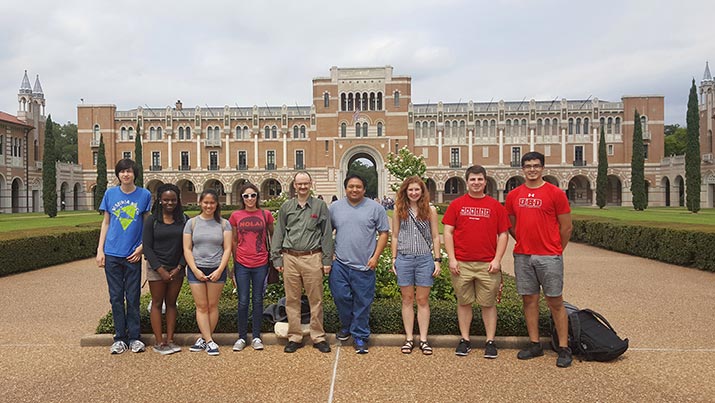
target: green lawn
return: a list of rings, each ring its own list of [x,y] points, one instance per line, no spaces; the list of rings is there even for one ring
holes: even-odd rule
[[[631,207],[610,207],[602,209],[586,207],[572,207],[572,214],[575,219],[586,219],[593,218],[601,220],[612,220],[657,227],[663,227],[698,230],[708,232],[715,232],[715,209],[704,209],[695,215],[686,209],[681,207],[658,207],[648,208],[644,211],[636,211]]]
[[[53,233],[60,233],[72,231],[78,227],[94,227],[98,228],[101,224],[102,216],[95,211],[60,211],[56,217],[50,218],[46,215],[42,213],[24,213],[0,214],[0,239],[6,239]]]

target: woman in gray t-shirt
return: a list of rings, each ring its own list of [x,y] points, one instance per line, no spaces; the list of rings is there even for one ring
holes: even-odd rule
[[[212,336],[218,321],[218,303],[227,275],[226,270],[231,253],[232,234],[230,224],[220,216],[220,205],[217,193],[212,189],[207,189],[202,192],[199,199],[201,213],[187,222],[184,228],[183,242],[184,254],[187,265],[187,277],[196,307],[196,321],[202,336],[188,349],[193,352],[205,350],[209,355],[219,355],[218,345],[213,341]]]

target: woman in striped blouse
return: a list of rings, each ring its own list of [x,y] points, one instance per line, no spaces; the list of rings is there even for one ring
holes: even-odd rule
[[[435,208],[429,204],[429,194],[425,184],[419,176],[412,176],[405,179],[398,191],[393,221],[391,248],[393,259],[393,271],[397,276],[397,282],[401,289],[402,301],[402,317],[406,336],[406,340],[400,351],[405,354],[411,353],[414,347],[413,331],[414,327],[413,301],[417,299],[417,316],[419,331],[419,347],[423,354],[432,355],[432,349],[427,340],[427,335],[430,317],[429,296],[434,277],[440,275],[441,265],[441,255],[437,213]]]

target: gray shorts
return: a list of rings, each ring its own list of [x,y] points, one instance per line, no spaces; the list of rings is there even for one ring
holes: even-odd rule
[[[514,254],[514,270],[516,279],[517,293],[520,295],[535,295],[540,293],[540,287],[543,289],[544,295],[548,297],[557,297],[562,295],[563,291],[563,257],[560,255],[534,255]]]

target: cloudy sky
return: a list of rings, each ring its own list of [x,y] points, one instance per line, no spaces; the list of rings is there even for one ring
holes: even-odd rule
[[[684,125],[687,97],[691,79],[701,82],[706,60],[715,63],[715,0],[646,1],[470,0],[297,1],[285,0],[223,1],[205,0],[198,2],[118,0],[114,1],[34,0],[27,2],[4,1],[0,7],[0,110],[15,114],[17,110],[16,96],[25,69],[33,82],[39,73],[47,102],[47,110],[57,122],[75,121],[77,103],[114,104],[121,110],[139,106],[166,107],[180,98],[185,106],[310,105],[312,77],[329,75],[329,67],[393,66],[395,74],[413,76],[413,103],[520,100],[585,99],[590,96],[616,102],[624,95],[658,94],[666,97],[666,122]]]

